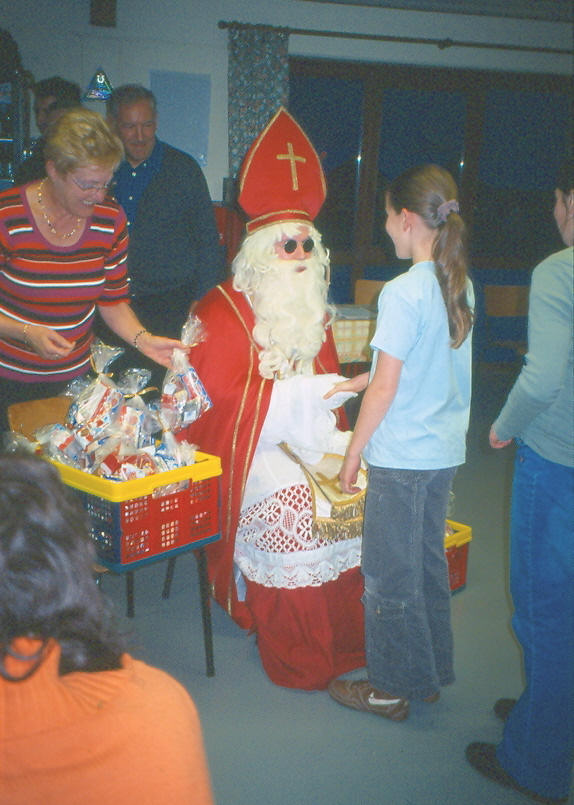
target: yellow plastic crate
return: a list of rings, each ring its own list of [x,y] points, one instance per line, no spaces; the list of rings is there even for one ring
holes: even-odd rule
[[[74,488],[88,493],[97,495],[107,500],[118,502],[154,493],[157,488],[188,479],[196,482],[204,479],[221,475],[221,462],[219,457],[197,451],[195,464],[129,481],[115,481],[99,477],[68,466],[55,461],[51,461],[59,472],[62,480],[65,484]]]

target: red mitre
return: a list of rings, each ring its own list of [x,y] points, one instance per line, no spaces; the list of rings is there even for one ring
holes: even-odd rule
[[[319,157],[306,134],[283,106],[278,111],[253,143],[244,159],[240,175],[238,202],[250,218],[246,226],[247,232],[251,233],[262,227],[279,222],[294,221],[313,222],[326,197],[326,182]]]

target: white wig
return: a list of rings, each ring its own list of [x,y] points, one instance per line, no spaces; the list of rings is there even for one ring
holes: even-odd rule
[[[254,338],[261,347],[259,370],[263,377],[281,377],[296,373],[311,373],[313,362],[325,338],[325,328],[334,315],[334,308],[327,301],[329,278],[329,254],[322,244],[320,233],[310,224],[303,222],[286,222],[271,225],[257,230],[246,237],[232,265],[234,289],[248,294],[257,320],[253,332]],[[287,238],[295,237],[306,227],[314,243],[313,251],[301,261],[280,259],[275,250],[276,244]],[[302,265],[306,266],[303,272],[296,270]]]

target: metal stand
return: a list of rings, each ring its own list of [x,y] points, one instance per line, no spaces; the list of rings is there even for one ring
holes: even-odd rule
[[[205,656],[206,666],[206,675],[211,678],[215,674],[209,579],[207,569],[207,558],[204,545],[194,547],[190,545],[189,549],[193,550],[197,562]],[[97,585],[101,584],[102,575],[109,571],[126,575],[126,613],[128,618],[133,618],[135,614],[135,601],[134,597],[135,585],[135,569],[111,568],[107,568],[99,564],[94,564],[94,571]],[[169,598],[175,569],[176,556],[170,556],[167,560],[167,566],[162,593],[163,600]],[[212,538],[205,541],[210,542]]]
[[[126,571],[126,605],[127,603],[126,611],[127,617],[132,618],[134,617],[134,571]]]
[[[215,675],[212,628],[208,576],[207,569],[207,560],[204,547],[202,547],[194,551],[198,569],[200,596],[206,667],[206,674],[209,678]],[[166,599],[169,598],[175,567],[176,557],[172,557],[168,559],[168,564],[162,594],[162,598]]]

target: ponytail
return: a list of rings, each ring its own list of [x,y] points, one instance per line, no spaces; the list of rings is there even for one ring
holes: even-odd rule
[[[446,307],[452,347],[457,348],[464,342],[472,327],[473,315],[467,300],[467,271],[466,227],[458,211],[456,184],[448,171],[436,165],[424,165],[410,169],[393,181],[388,191],[389,202],[395,211],[406,209],[418,214],[429,228],[437,231],[432,253],[436,274]]]
[[[472,326],[473,316],[467,300],[467,279],[466,228],[463,220],[457,212],[450,212],[444,223],[439,228],[433,248],[433,257],[437,279],[446,305],[451,339],[453,348],[458,348],[465,340]]]

